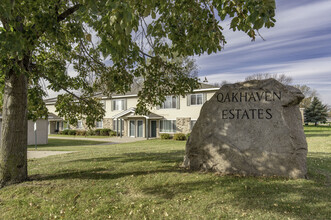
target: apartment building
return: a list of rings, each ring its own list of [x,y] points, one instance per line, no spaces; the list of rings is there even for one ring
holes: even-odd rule
[[[138,89],[134,89],[126,94],[122,95],[113,95],[111,99],[107,97],[101,97],[106,112],[102,121],[96,123],[96,128],[109,128],[117,132],[119,136],[140,137],[152,138],[159,137],[163,133],[168,133],[172,134],[177,133],[189,133],[199,116],[202,105],[214,95],[214,93],[220,89],[207,84],[201,84],[199,89],[194,90],[192,94],[188,94],[184,97],[180,96],[167,96],[165,102],[160,106],[154,107],[148,115],[138,115],[134,113],[138,102]],[[55,133],[64,129],[73,128],[55,114],[55,106],[56,98],[45,100],[45,102],[50,113],[49,122],[49,133]],[[83,121],[79,121],[77,125],[74,129],[86,129]]]

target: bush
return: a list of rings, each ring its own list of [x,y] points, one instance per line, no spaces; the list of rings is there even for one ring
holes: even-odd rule
[[[75,130],[68,130],[68,134],[71,135],[76,135],[77,131]]]
[[[186,138],[185,134],[181,133],[178,133],[174,134],[174,140],[182,141],[186,140]]]
[[[188,140],[190,136],[190,133],[186,134],[186,139]]]
[[[68,135],[69,131],[70,130],[63,130],[62,133],[64,135]]]
[[[87,132],[84,130],[77,130],[76,135],[83,136],[85,136]]]
[[[112,131],[112,129],[109,133],[109,136],[117,136],[117,132],[116,131]]]
[[[100,136],[101,130],[103,129],[96,129],[95,131],[95,135],[98,136]]]
[[[164,133],[160,135],[161,137],[161,139],[172,139],[172,136],[171,135],[167,133]]]
[[[106,129],[101,129],[100,131],[100,135],[103,136],[109,136],[111,131],[111,129],[104,128]]]
[[[94,136],[96,134],[94,130],[88,130],[86,133],[87,136]]]

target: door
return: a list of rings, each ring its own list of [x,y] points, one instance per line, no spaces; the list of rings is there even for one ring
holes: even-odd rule
[[[137,122],[137,137],[143,137],[143,121],[139,120]]]
[[[156,133],[157,127],[157,122],[155,121],[151,121],[151,137],[156,137],[157,135],[156,136],[157,131]]]
[[[135,137],[135,121],[134,120],[130,120],[129,132],[129,136],[131,137]]]

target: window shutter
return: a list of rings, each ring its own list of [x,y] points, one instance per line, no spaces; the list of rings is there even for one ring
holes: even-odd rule
[[[190,106],[191,104],[191,95],[189,93],[187,96],[187,106]]]
[[[124,99],[124,110],[127,110],[127,99]]]
[[[207,100],[207,93],[203,93],[203,102],[204,104]]]
[[[113,100],[111,100],[111,111],[114,111],[115,101]]]
[[[176,105],[177,109],[180,109],[180,96],[177,96],[176,99]]]

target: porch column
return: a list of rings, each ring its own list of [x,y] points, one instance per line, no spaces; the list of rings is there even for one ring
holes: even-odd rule
[[[122,125],[123,119],[120,119],[120,136],[122,139],[122,129],[123,131]]]
[[[118,136],[118,118],[116,118],[116,136]]]
[[[146,125],[145,134],[145,138],[147,138],[148,140],[149,136],[149,129],[148,124],[148,120],[146,117]]]

